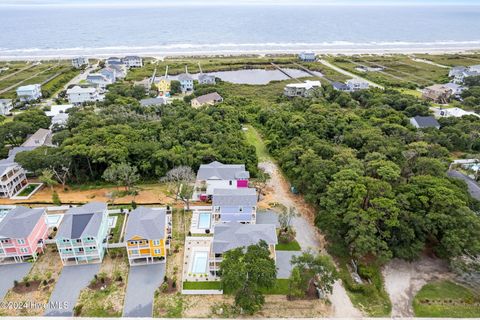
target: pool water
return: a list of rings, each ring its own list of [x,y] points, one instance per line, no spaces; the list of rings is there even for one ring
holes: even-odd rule
[[[203,274],[207,273],[208,256],[208,252],[202,252],[195,252],[193,257],[193,261],[191,269],[191,273],[196,274]]]
[[[199,213],[198,226],[199,229],[209,229],[210,227],[211,214],[209,213]]]

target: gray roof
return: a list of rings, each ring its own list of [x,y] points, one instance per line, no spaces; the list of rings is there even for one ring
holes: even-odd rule
[[[70,208],[65,215],[59,228],[57,235],[58,238],[77,239],[87,236],[97,236],[103,218],[103,214],[107,207],[106,203],[95,202],[91,202],[82,206]]]
[[[439,123],[434,117],[430,116],[417,116],[413,118],[420,128],[424,128],[439,127],[440,125]]]
[[[217,224],[215,227],[215,231],[212,246],[213,253],[223,253],[229,250],[241,247],[245,247],[257,244],[260,240],[264,240],[270,245],[274,245],[278,243],[275,225],[271,224],[252,224],[230,223],[225,224]]]
[[[21,146],[19,147],[15,147],[9,150],[8,156],[10,157],[14,157],[12,158],[15,159],[15,156],[19,153],[25,151],[31,151],[37,148],[32,146],[28,147]]]
[[[155,208],[139,207],[129,213],[126,227],[125,236],[125,240],[131,239],[136,236],[140,236],[144,239],[163,239],[165,235],[166,209],[164,208]]]
[[[0,104],[9,104],[13,103],[13,100],[11,99],[0,99]]]
[[[212,80],[216,79],[215,75],[207,74],[206,74],[203,73],[198,76],[199,81],[208,80]]]
[[[181,81],[193,81],[193,78],[188,74],[184,73],[179,75],[178,76],[178,80]]]
[[[347,85],[341,82],[333,82],[331,83],[334,89],[341,90],[347,90],[350,88]]]
[[[211,93],[194,98],[201,104],[207,103],[210,102],[220,101],[224,99],[216,92],[212,92],[214,93]]]
[[[29,137],[27,139],[21,146],[24,147],[37,147],[45,145],[47,142],[49,137],[52,133],[50,130],[41,128]]]
[[[197,175],[197,180],[222,180],[247,179],[249,178],[249,172],[245,170],[245,165],[233,164],[226,165],[217,161],[215,161],[208,164],[202,164],[199,169]]]
[[[5,159],[0,160],[0,176],[2,176],[10,170],[10,168],[17,166],[20,166],[14,161],[14,157],[13,156]]]
[[[7,212],[5,217],[0,223],[0,238],[17,238],[15,239],[27,238],[31,233],[41,218],[44,217],[45,209],[39,208],[31,209],[23,206],[19,206]]]
[[[213,194],[212,202],[213,206],[256,206],[257,202],[257,194],[255,188],[237,188],[235,189],[214,189]]]
[[[161,105],[162,105],[166,104],[166,100],[163,98],[146,98],[148,99],[144,99],[140,100],[141,107],[142,106]]]

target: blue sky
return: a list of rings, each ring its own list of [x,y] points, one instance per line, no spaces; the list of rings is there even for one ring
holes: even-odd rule
[[[7,6],[120,6],[171,6],[199,4],[204,5],[225,5],[248,4],[264,4],[287,5],[291,4],[318,5],[480,5],[480,0],[402,0],[312,0],[0,0],[0,5]]]

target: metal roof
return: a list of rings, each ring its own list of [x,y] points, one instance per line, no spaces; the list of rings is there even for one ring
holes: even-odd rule
[[[57,234],[57,238],[78,239],[87,236],[97,236],[100,227],[102,223],[104,213],[107,208],[106,203],[95,202],[91,202],[82,206],[70,208],[65,215],[60,226]]]
[[[232,249],[253,245],[257,244],[260,240],[264,240],[270,245],[274,245],[278,243],[275,225],[271,224],[252,224],[230,223],[218,224],[215,227],[215,231],[212,244],[212,249],[214,253],[223,253]]]
[[[249,172],[245,168],[245,164],[230,164],[226,165],[217,161],[215,161],[208,164],[202,164],[199,169],[197,175],[197,180],[224,180],[245,179],[249,179]]]
[[[166,214],[166,208],[155,208],[139,207],[129,213],[125,234],[125,239],[128,240],[138,236],[144,239],[163,239],[165,236]]]
[[[257,196],[256,189],[252,188],[238,188],[234,189],[214,189],[213,194],[212,202],[213,206],[256,206],[257,202]]]
[[[19,206],[7,212],[5,217],[0,223],[0,238],[11,238],[18,239],[27,238],[31,233],[41,218],[44,218],[45,212],[45,208],[37,208],[33,209],[22,206]]]

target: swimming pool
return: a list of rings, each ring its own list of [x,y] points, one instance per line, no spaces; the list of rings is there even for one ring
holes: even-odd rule
[[[207,272],[208,256],[208,252],[200,251],[196,252],[194,252],[194,254],[191,269],[191,273],[196,274],[206,274]]]
[[[52,228],[56,227],[58,228],[64,216],[64,214],[50,214],[48,215],[47,216],[47,221],[48,227]]]
[[[198,226],[199,229],[209,229],[210,227],[211,214],[209,213],[199,213]]]

